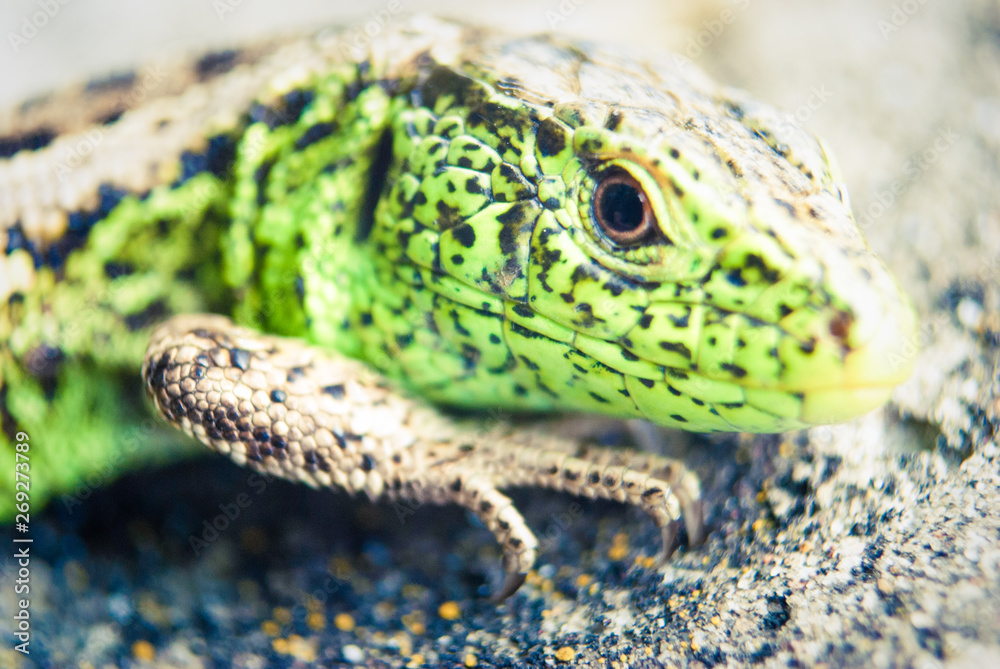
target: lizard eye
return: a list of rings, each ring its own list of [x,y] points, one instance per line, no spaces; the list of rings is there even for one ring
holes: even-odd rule
[[[614,243],[625,246],[631,246],[647,240],[657,228],[656,221],[649,199],[639,182],[625,170],[613,169],[601,176],[594,193],[593,206],[594,217],[604,234]]]

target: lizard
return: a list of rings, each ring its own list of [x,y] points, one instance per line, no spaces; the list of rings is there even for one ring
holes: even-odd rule
[[[479,517],[501,545],[506,579],[496,596],[515,593],[536,559],[536,539],[502,488],[534,485],[625,502],[644,509],[663,531],[662,557],[674,550],[682,517],[692,544],[704,536],[697,478],[680,463],[654,454],[597,447],[583,439],[549,434],[526,422],[454,414],[454,409],[595,413],[697,432],[779,432],[850,419],[884,404],[913,361],[900,352],[916,330],[913,309],[905,293],[862,238],[832,156],[824,144],[788,116],[736,89],[719,86],[684,58],[544,35],[523,38],[419,15],[386,29],[359,50],[336,31],[213,54],[170,68],[104,79],[15,108],[0,123],[0,227],[5,254],[0,259],[0,407],[9,461],[15,432],[30,435],[41,496],[77,485],[92,457],[119,462],[123,438],[146,458],[171,441],[143,412],[143,389],[166,421],[235,461],[273,475],[367,495],[463,505]]]

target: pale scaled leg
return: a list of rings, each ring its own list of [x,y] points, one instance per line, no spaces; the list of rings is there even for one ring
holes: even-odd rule
[[[142,369],[147,392],[165,419],[210,447],[260,471],[311,485],[340,488],[376,499],[382,496],[416,502],[457,503],[476,513],[502,546],[507,577],[496,598],[505,599],[518,589],[536,559],[537,540],[514,505],[499,489],[511,486],[546,487],[588,497],[616,500],[638,506],[648,513],[663,532],[665,557],[673,551],[678,520],[684,515],[690,538],[701,537],[703,529],[697,506],[697,480],[678,463],[655,455],[588,446],[583,440],[563,438],[502,423],[487,429],[474,422],[457,423],[418,399],[407,396],[364,365],[292,339],[263,335],[234,325],[223,316],[197,315],[175,317],[153,332]]]

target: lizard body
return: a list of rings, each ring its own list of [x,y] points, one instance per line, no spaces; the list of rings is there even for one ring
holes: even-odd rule
[[[544,37],[517,39],[419,17],[380,36],[361,54],[329,34],[201,61],[184,76],[167,76],[131,110],[95,101],[105,124],[78,123],[60,136],[39,126],[49,109],[44,102],[7,120],[11,158],[0,164],[0,227],[5,235],[2,372],[5,431],[25,430],[56,467],[61,448],[101,452],[142,420],[131,375],[142,359],[146,388],[165,417],[210,446],[269,473],[369,494],[464,504],[479,515],[504,546],[509,595],[534,560],[534,537],[499,487],[538,484],[637,504],[651,513],[672,548],[674,521],[685,515],[693,539],[701,533],[696,480],[675,463],[649,456],[613,454],[510,425],[447,421],[424,401],[455,407],[591,411],[698,431],[781,431],[850,418],[881,404],[909,369],[899,350],[915,328],[906,296],[862,240],[826,151],[816,139],[773,109],[715,84],[681,60]],[[176,316],[150,336],[156,324],[175,314],[207,311],[229,314],[238,323],[296,340],[259,335],[216,317]],[[82,472],[69,470],[51,489],[68,488]],[[146,449],[160,434],[148,426],[139,432]]]

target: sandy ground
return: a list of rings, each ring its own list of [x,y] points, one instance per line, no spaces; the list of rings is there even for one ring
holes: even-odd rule
[[[517,502],[545,540],[539,571],[509,604],[495,608],[474,595],[488,590],[497,557],[487,534],[456,511],[369,506],[275,482],[259,493],[244,472],[213,460],[130,477],[88,499],[81,510],[49,509],[38,549],[35,624],[38,666],[140,664],[152,651],[159,666],[283,666],[314,659],[326,666],[419,666],[512,666],[667,666],[766,665],[1000,667],[1000,451],[998,447],[1000,312],[1000,7],[990,0],[844,0],[835,3],[770,0],[622,4],[566,1],[529,4],[509,2],[472,11],[457,2],[440,5],[448,13],[533,31],[555,29],[680,50],[718,78],[790,110],[824,138],[837,155],[863,232],[913,297],[920,315],[915,372],[886,409],[846,425],[778,437],[679,438],[674,448],[704,479],[710,536],[704,546],[680,553],[664,570],[649,569],[636,556],[655,547],[655,532],[641,516],[610,504],[584,504],[557,494],[520,493]],[[134,58],[203,43],[223,44],[258,31],[310,24],[319,16],[365,16],[379,7],[357,3],[350,12],[317,6],[265,11],[257,3],[226,0],[233,9],[220,20],[211,2],[175,2],[158,19],[130,16],[110,2],[70,2],[17,53],[0,48],[1,95],[12,100],[84,74],[133,63]],[[188,539],[242,491],[259,498],[205,551],[191,550]],[[4,6],[4,36],[42,3],[17,1]],[[4,648],[0,664],[10,666],[23,658]],[[8,572],[3,578],[4,602],[13,588]]]

